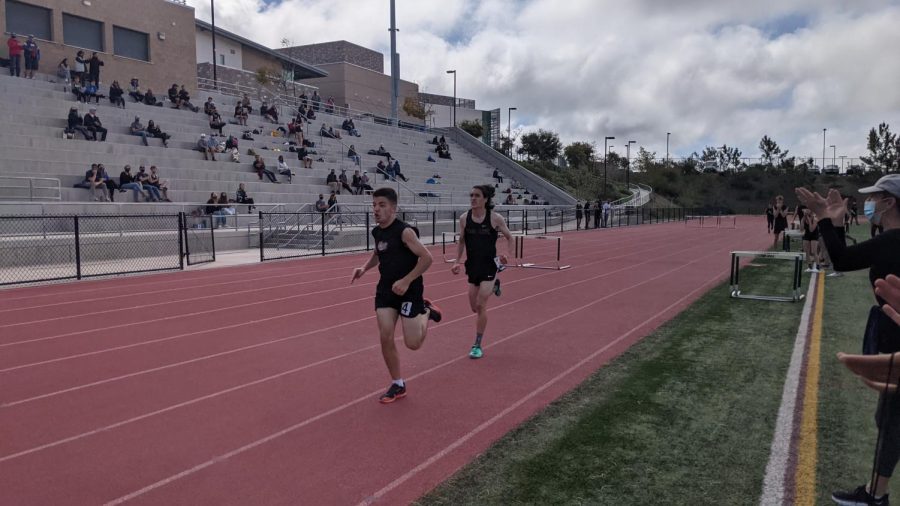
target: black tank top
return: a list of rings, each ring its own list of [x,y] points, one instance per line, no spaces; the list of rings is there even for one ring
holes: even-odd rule
[[[418,234],[416,228],[396,218],[387,228],[375,227],[372,231],[372,235],[375,241],[375,250],[379,260],[379,267],[380,279],[377,286],[377,291],[390,291],[394,282],[402,278],[412,271],[419,258],[403,243],[402,234],[406,228],[412,228]],[[421,275],[412,282],[410,286],[423,283]]]
[[[472,211],[466,212],[465,239],[467,262],[492,262],[496,255],[496,243],[498,236],[498,231],[491,226],[491,211],[487,211],[483,220],[480,224],[472,220]]]

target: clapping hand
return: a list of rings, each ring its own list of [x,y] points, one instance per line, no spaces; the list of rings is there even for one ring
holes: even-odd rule
[[[834,224],[841,224],[847,211],[846,209],[847,199],[843,199],[837,190],[831,189],[825,198],[818,194],[801,187],[794,190],[801,203],[807,207],[821,219],[830,218]]]

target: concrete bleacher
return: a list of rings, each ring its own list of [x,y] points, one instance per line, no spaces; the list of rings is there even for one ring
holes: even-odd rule
[[[357,167],[346,155],[346,146],[353,143],[362,160],[360,169],[367,170],[373,187],[388,185],[397,188],[402,204],[467,204],[469,190],[473,184],[493,183],[492,167],[447,137],[453,160],[438,159],[429,141],[435,134],[399,129],[374,123],[363,118],[353,118],[362,137],[352,137],[342,131],[342,141],[320,137],[317,130],[323,122],[339,130],[344,118],[319,111],[309,130],[308,139],[316,143],[316,153],[312,169],[303,169],[296,154],[288,151],[287,139],[269,135],[277,126],[255,114],[250,115],[247,127],[228,123],[223,132],[239,138],[244,130],[259,129],[253,141],[239,140],[241,162],[233,163],[227,153],[217,154],[217,161],[205,161],[202,154],[193,149],[201,133],[211,134],[206,114],[173,109],[167,101],[161,108],[137,103],[127,96],[125,109],[113,107],[106,98],[96,105],[80,103],[50,76],[40,75],[32,81],[0,74],[0,109],[6,120],[0,135],[0,176],[51,177],[61,180],[61,201],[85,203],[76,212],[104,212],[104,203],[90,203],[90,191],[74,187],[92,163],[103,163],[110,177],[116,179],[126,163],[136,173],[139,165],[157,165],[161,178],[168,182],[170,199],[179,204],[203,204],[212,192],[225,192],[233,198],[239,183],[244,183],[248,194],[259,204],[283,204],[288,211],[313,202],[321,195],[330,193],[325,181],[330,170],[346,170],[349,179]],[[78,133],[75,139],[65,139],[63,135],[67,113],[74,104],[83,115],[92,106],[109,132],[106,142],[84,141]],[[282,155],[295,174],[290,185],[286,176],[278,175],[279,184],[259,180],[251,165],[253,158],[246,153],[249,147],[262,156],[268,169],[276,171],[278,155]],[[399,162],[408,182],[400,185],[375,174],[374,167],[383,157],[365,154],[382,144]],[[140,137],[130,135],[127,130],[135,115],[146,125],[152,119],[171,137],[168,148],[162,148],[160,139],[148,139],[150,146],[143,146]],[[201,91],[191,98],[194,104],[199,106],[212,95],[223,119],[230,120],[237,98]],[[159,212],[159,205],[140,203],[116,207],[118,212]],[[341,193],[339,203],[369,203],[371,198]],[[498,189],[497,201],[501,203],[512,180],[507,177]],[[132,193],[117,194],[117,203],[132,203]],[[441,174],[441,184],[425,184],[433,174]],[[4,205],[0,210],[5,214],[16,214],[16,206]],[[293,111],[282,111],[282,125],[286,125]],[[420,197],[418,193],[436,193],[439,197]],[[109,83],[104,83],[100,92],[107,93]],[[162,98],[166,90],[156,90],[157,97]],[[259,102],[253,101],[254,112],[258,111]],[[8,199],[0,187],[0,198]],[[427,162],[430,154],[437,162]],[[22,209],[34,209],[33,204]]]

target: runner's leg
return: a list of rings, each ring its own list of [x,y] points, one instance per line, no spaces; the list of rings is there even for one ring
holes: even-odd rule
[[[421,347],[427,335],[430,310],[426,310],[426,312],[415,317],[411,318],[401,317],[401,323],[404,335],[404,342],[407,347],[412,350],[416,350]]]
[[[484,334],[487,324],[487,301],[492,293],[494,282],[493,280],[489,281],[482,281],[477,287],[474,285],[470,285],[470,294],[473,288],[476,293],[476,301],[474,311],[478,314],[477,318],[476,329],[477,334]]]
[[[397,320],[399,316],[397,310],[390,308],[376,308],[376,315],[380,336],[381,348],[384,360],[392,379],[397,380],[401,379],[399,358],[394,339],[394,332]]]

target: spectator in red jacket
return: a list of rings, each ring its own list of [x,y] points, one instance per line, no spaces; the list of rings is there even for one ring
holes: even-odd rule
[[[11,33],[7,42],[9,53],[9,68],[10,76],[20,77],[21,73],[21,61],[23,49],[15,33]]]

